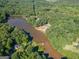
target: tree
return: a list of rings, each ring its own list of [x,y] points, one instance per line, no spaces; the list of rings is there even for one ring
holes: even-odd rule
[[[35,17],[36,15],[36,11],[35,4],[35,0],[32,0],[33,6],[33,11]]]

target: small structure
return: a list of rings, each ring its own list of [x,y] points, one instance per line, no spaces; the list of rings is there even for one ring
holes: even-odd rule
[[[10,59],[10,57],[8,56],[0,56],[0,59]]]
[[[19,45],[15,45],[15,49],[18,49],[19,47]]]

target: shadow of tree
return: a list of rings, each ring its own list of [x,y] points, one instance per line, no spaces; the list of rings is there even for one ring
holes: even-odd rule
[[[44,53],[44,55],[45,55],[47,59],[55,59],[53,57],[49,57],[49,54],[48,53]]]
[[[36,46],[31,50],[34,52],[38,51],[39,47],[37,46]]]
[[[44,54],[46,57],[47,59],[49,55],[48,53],[44,53]]]
[[[26,35],[28,35],[28,38],[30,42],[34,39],[33,38],[30,33],[23,30]]]
[[[52,57],[48,57],[48,59],[55,59]]]
[[[45,59],[55,59],[53,57],[49,57],[49,54],[48,53],[44,53],[44,51],[38,51],[39,47],[37,46],[33,48],[32,51],[35,52],[37,51],[39,54],[39,55],[43,55],[47,58]]]
[[[60,59],[69,59],[67,57],[63,57]]]

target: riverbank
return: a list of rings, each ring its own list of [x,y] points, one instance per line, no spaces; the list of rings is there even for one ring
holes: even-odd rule
[[[47,29],[48,29],[52,26],[49,24],[45,24],[45,25],[37,27],[35,27],[35,29],[40,31],[44,33],[46,33]]]
[[[33,27],[31,25],[27,24],[25,20],[21,18],[9,18],[8,23],[9,24],[17,27],[21,29],[23,29],[27,32],[31,34],[30,35],[34,38],[32,39],[37,42],[42,44],[43,42],[43,48],[44,46],[45,50],[44,52],[49,54],[49,57],[53,57],[55,59],[61,59],[62,55],[58,52],[56,52],[58,51],[53,48],[48,40],[48,38],[41,32],[37,30]]]

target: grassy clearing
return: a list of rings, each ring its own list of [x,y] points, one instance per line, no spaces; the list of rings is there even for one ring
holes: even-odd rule
[[[79,59],[79,54],[72,52],[64,50],[61,51],[61,52],[63,55],[68,57],[68,59]]]

